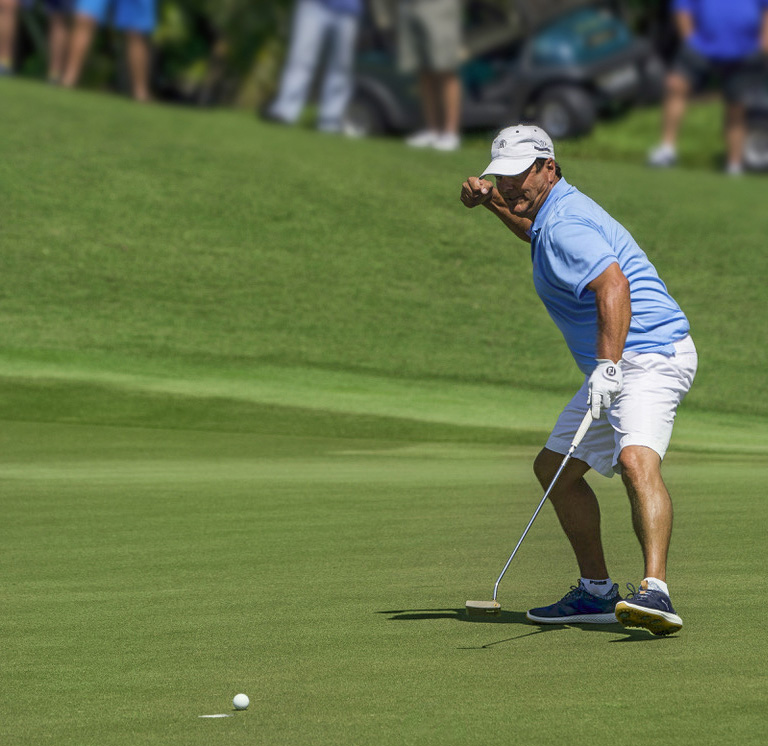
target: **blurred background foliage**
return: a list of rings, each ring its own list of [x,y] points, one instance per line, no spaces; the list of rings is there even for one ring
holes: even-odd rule
[[[153,88],[158,99],[202,106],[222,105],[246,108],[259,107],[274,94],[288,41],[294,0],[158,0],[158,25],[153,36],[154,52]],[[123,37],[106,28],[98,36],[81,81],[83,87],[105,90],[128,90]],[[663,57],[669,58],[674,42],[674,32],[669,22],[669,0],[615,0],[637,32],[651,37]],[[19,72],[25,76],[44,77],[46,50],[45,15],[39,4],[23,13],[19,49]],[[530,3],[550,5],[554,7],[573,5],[575,0],[481,0],[491,4]],[[394,6],[398,0],[366,0],[369,7],[373,4]]]

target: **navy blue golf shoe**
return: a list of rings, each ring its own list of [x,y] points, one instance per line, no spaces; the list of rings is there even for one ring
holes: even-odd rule
[[[624,627],[640,627],[649,630],[652,634],[662,636],[672,634],[680,630],[683,625],[682,619],[675,613],[668,595],[661,591],[649,588],[646,581],[642,581],[639,589],[635,589],[631,584],[626,584],[630,592],[630,596],[617,602],[615,609],[616,618]]]
[[[531,609],[525,614],[530,621],[540,624],[608,624],[616,622],[615,607],[620,598],[616,583],[605,597],[590,594],[579,580],[579,585],[572,586],[570,591],[558,602],[549,606]]]

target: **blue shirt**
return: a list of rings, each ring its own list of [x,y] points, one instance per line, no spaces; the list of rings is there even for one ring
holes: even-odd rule
[[[694,32],[688,40],[688,45],[704,56],[712,59],[733,60],[744,58],[756,52],[759,48],[760,32],[763,14],[768,10],[768,0],[674,0],[673,11],[687,11],[693,16]]]
[[[531,228],[531,246],[534,286],[550,315],[560,330],[580,370],[587,375],[595,368],[598,321],[595,293],[585,287],[613,263],[617,263],[629,281],[632,315],[624,351],[657,352],[668,355],[674,355],[673,343],[685,337],[689,331],[689,322],[679,306],[669,294],[657,271],[626,229],[593,201],[561,178],[555,185],[540,209]]]
[[[363,0],[319,0],[320,4],[327,6],[330,10],[341,13],[350,14],[355,16],[359,16],[362,14],[363,6],[362,4]]]

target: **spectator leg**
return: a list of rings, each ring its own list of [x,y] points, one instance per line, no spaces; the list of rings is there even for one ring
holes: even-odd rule
[[[150,86],[151,51],[148,38],[144,34],[134,31],[126,31],[128,65],[130,73],[133,99],[145,103],[151,99]]]
[[[15,47],[15,41],[17,24],[18,4],[17,0],[0,0],[0,72],[9,72],[12,70]]]
[[[461,83],[457,74],[451,72],[449,73],[444,73],[440,75],[440,84],[443,114],[444,119],[443,122],[444,126],[442,129],[444,133],[458,135],[460,127],[461,105]]]
[[[294,13],[293,25],[288,56],[281,79],[279,94],[270,108],[270,115],[287,123],[293,123],[298,119],[306,102],[323,42],[326,35],[328,23],[328,11],[313,0],[299,0]]]
[[[439,75],[431,71],[422,71],[419,76],[419,83],[422,106],[426,129],[432,132],[438,133],[442,132],[441,120],[442,122],[441,99],[439,92]]]
[[[358,26],[357,17],[345,13],[335,22],[331,31],[331,48],[322,88],[320,100],[318,128],[327,131],[341,131],[345,111],[352,94],[355,48]]]
[[[97,24],[96,20],[88,15],[76,14],[74,22],[67,60],[61,83],[66,87],[74,87],[78,82],[93,39]]]
[[[673,147],[676,143],[678,134],[684,116],[691,85],[686,78],[676,73],[670,73],[667,79],[662,118],[662,142]]]
[[[742,103],[728,102],[725,109],[725,134],[728,165],[735,168],[741,166],[743,158],[744,147],[746,138],[746,108]]]
[[[58,12],[50,12],[49,17],[48,48],[49,59],[48,70],[48,81],[56,83],[61,82],[64,74],[69,38],[67,19],[66,14]]]

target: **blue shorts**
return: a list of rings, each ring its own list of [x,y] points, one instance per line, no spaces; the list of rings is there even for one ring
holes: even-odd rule
[[[94,18],[101,26],[108,21],[117,29],[124,31],[132,31],[144,33],[150,33],[154,30],[156,23],[156,5],[155,0],[77,0],[76,7],[76,13]]]

